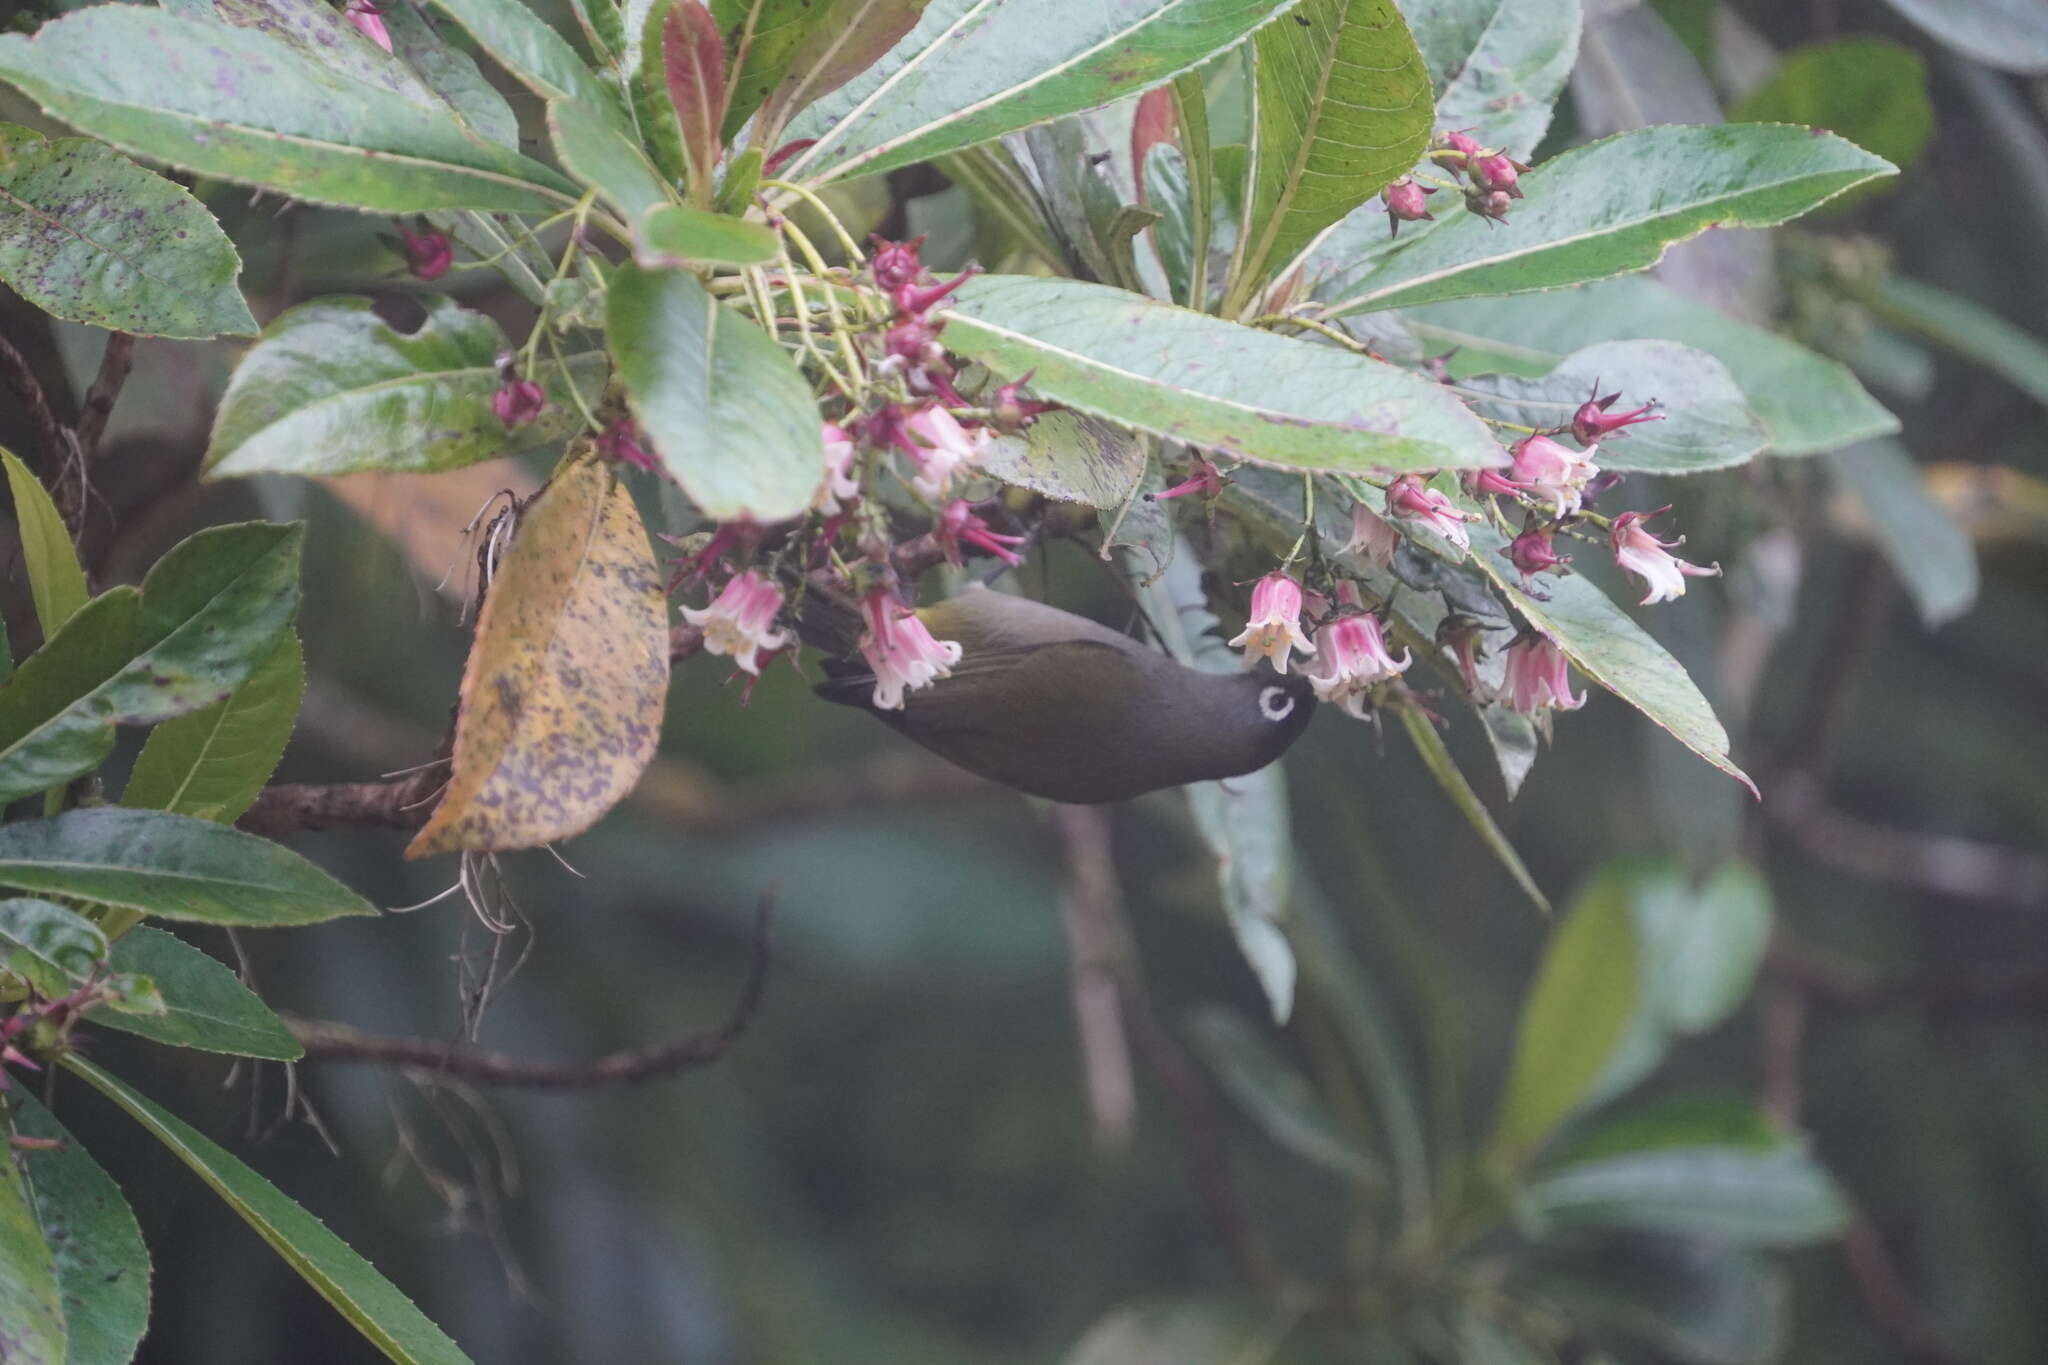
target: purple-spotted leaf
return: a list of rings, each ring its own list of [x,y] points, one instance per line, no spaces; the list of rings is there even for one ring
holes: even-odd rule
[[[522,514],[482,607],[461,688],[452,777],[430,820],[406,851],[408,856],[527,848],[574,836],[590,826],[630,790],[656,750],[669,679],[668,627],[663,583],[631,494],[604,463],[584,460],[567,464]]]

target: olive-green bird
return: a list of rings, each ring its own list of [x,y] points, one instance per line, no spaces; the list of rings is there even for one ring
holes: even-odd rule
[[[1280,756],[1306,727],[1316,702],[1306,678],[1267,671],[1221,674],[1193,669],[1093,621],[1037,602],[975,585],[917,614],[936,638],[960,643],[963,657],[949,676],[907,694],[902,710],[880,710],[873,705],[874,678],[859,660],[826,663],[832,678],[815,689],[825,699],[865,709],[897,731],[969,771],[1050,800],[1081,804],[1109,802],[1191,782],[1228,778],[1258,770]]]

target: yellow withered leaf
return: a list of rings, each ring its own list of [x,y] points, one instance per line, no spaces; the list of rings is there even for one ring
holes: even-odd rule
[[[451,780],[431,818],[406,851],[408,858],[453,851],[494,851],[534,847],[583,832],[628,792],[656,751],[669,677],[667,602],[646,533],[629,493],[605,465],[589,460],[566,464],[521,517],[483,605],[462,682]]]

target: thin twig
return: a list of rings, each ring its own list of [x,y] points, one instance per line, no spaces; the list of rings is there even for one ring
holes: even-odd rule
[[[772,952],[773,897],[764,896],[757,907],[749,968],[731,1015],[717,1029],[646,1047],[623,1050],[585,1061],[559,1062],[520,1057],[455,1042],[373,1035],[339,1023],[285,1016],[285,1022],[304,1047],[307,1061],[363,1061],[479,1084],[553,1090],[585,1090],[647,1082],[705,1066],[719,1060],[745,1032],[762,1003]]]
[[[87,394],[75,431],[77,443],[82,456],[88,463],[95,457],[98,446],[121,390],[131,370],[136,339],[132,334],[117,331],[109,334],[96,375]]]
[[[1966,1358],[1949,1346],[1934,1325],[1926,1309],[1920,1305],[1875,1228],[1864,1214],[1857,1214],[1842,1238],[1843,1254],[1857,1289],[1872,1317],[1915,1365],[1965,1365]]]
[[[0,375],[28,412],[36,429],[40,456],[38,472],[75,540],[85,501],[83,494],[84,470],[77,437],[72,428],[59,420],[29,362],[7,337],[0,336]]]
[[[1887,974],[1865,964],[1820,949],[1780,930],[1771,944],[1765,965],[1772,982],[1820,1005],[1847,1011],[1916,1010],[1930,1015],[1995,1014],[2048,1010],[2048,967],[1995,971]]]
[[[1804,853],[1818,861],[1860,877],[1897,884],[1919,892],[1963,900],[2036,909],[2048,904],[2048,857],[2019,848],[1868,823],[1845,814],[1827,804],[1817,779],[1804,771],[1779,777],[1762,812],[1790,835]]]
[[[1067,880],[1058,901],[1068,948],[1070,988],[1085,1087],[1096,1145],[1107,1150],[1121,1150],[1129,1146],[1137,1122],[1137,1099],[1123,1009],[1122,982],[1135,978],[1135,949],[1121,915],[1107,812],[1098,806],[1055,805],[1051,818],[1066,847]]]

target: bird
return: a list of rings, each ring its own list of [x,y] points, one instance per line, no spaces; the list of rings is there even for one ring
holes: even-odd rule
[[[1103,804],[1194,782],[1225,779],[1256,771],[1278,758],[1306,728],[1317,700],[1306,677],[1263,670],[1225,674],[1198,670],[1084,617],[1023,597],[974,585],[916,613],[936,638],[959,642],[963,655],[950,674],[908,694],[900,711],[874,705],[874,678],[860,659],[826,660],[827,679],[814,689],[825,700],[866,710],[892,729],[960,767],[1033,796],[1070,804]]]

